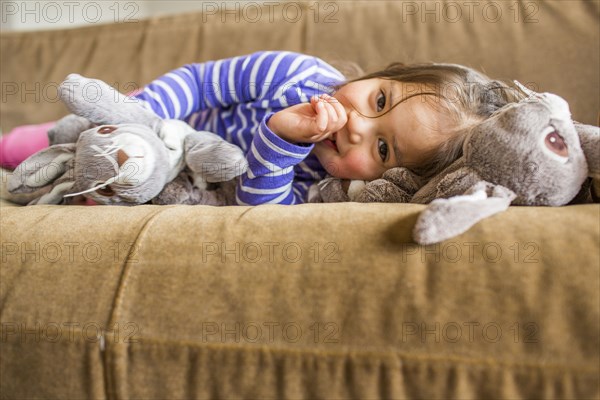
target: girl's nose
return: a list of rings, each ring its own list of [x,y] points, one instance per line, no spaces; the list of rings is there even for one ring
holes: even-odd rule
[[[360,144],[360,143],[362,140],[362,138],[360,134],[355,131],[349,131],[349,141],[350,143],[355,145]]]
[[[348,139],[350,143],[356,145],[361,143],[365,138],[370,129],[369,127],[370,121],[359,114],[355,110],[351,110],[348,114],[348,118],[347,127],[349,133],[348,135]]]

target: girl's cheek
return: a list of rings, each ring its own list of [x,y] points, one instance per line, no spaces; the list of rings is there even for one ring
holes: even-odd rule
[[[368,180],[375,179],[384,172],[380,172],[381,167],[377,166],[368,154],[353,153],[346,156],[343,161],[345,171],[349,174],[349,179],[363,179]]]
[[[318,159],[321,164],[329,174],[335,177],[344,178],[339,174],[343,174],[344,170],[342,166],[342,159],[338,157],[338,158],[333,157],[326,153],[322,153],[318,152],[320,153],[316,153]]]
[[[352,179],[373,180],[378,178],[385,172],[385,168],[375,162],[369,154],[358,152],[351,152],[342,157],[334,157],[329,154],[321,154],[318,158],[325,169],[329,174],[338,178],[347,179]]]

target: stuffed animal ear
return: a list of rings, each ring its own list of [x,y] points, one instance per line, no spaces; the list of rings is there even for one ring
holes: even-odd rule
[[[421,213],[413,230],[413,237],[417,243],[423,245],[434,244],[453,237],[465,232],[472,226],[484,218],[506,210],[516,196],[514,192],[500,185],[494,185],[484,181],[480,181],[468,190],[465,195],[457,196],[446,199],[437,199],[430,203],[426,209]]]
[[[143,107],[139,100],[125,96],[101,80],[86,78],[77,74],[70,74],[60,86],[59,91],[60,98],[71,112],[85,118],[98,125],[133,123],[145,125],[158,132],[161,120],[158,116]]]
[[[52,183],[66,172],[68,163],[74,159],[75,153],[75,144],[61,144],[51,146],[32,155],[20,164],[13,172],[8,182],[8,191],[11,193],[30,193]]]
[[[90,129],[93,125],[90,121],[85,118],[72,114],[70,114],[60,119],[51,129],[48,130],[49,145],[68,143],[76,143],[79,137],[80,133]]]
[[[51,146],[31,156],[21,163],[13,172],[10,176],[7,183],[7,188],[10,193],[31,193],[43,189],[47,189],[39,197],[31,201],[29,204],[60,204],[63,200],[63,195],[69,192],[74,184],[74,170],[75,144],[60,144]]]
[[[216,134],[206,131],[192,132],[185,137],[184,144],[185,162],[192,171],[200,175],[207,182],[222,182],[230,180],[244,173],[248,167],[247,161],[243,152],[239,147],[229,143]]]

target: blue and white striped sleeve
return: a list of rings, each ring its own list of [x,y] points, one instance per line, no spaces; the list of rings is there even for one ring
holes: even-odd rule
[[[185,65],[158,78],[146,86],[141,93],[133,96],[141,101],[144,106],[163,118],[184,119],[195,112],[210,108],[227,107],[236,104],[263,100],[263,106],[270,107],[274,106],[283,107],[309,101],[310,95],[324,92],[329,87],[323,82],[315,82],[315,77],[332,83],[341,81],[344,77],[325,63],[320,63],[317,58],[299,53],[284,51],[260,51],[246,55],[214,61]]]
[[[238,183],[236,189],[236,200],[238,205],[281,204],[293,205],[304,202],[306,195],[306,183],[294,181],[294,167],[305,159],[313,148],[315,144],[298,145],[290,143],[278,136],[268,128],[267,124],[274,112],[266,114],[253,138],[250,148],[246,155],[248,163],[248,170],[238,178]]]

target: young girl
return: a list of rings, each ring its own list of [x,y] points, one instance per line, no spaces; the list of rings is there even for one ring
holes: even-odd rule
[[[496,109],[513,100],[506,86],[471,69],[451,64],[422,64],[407,66],[397,62],[380,71],[349,81],[337,70],[318,58],[288,51],[262,51],[243,56],[183,66],[155,80],[134,97],[160,117],[184,120],[198,130],[208,130],[241,147],[248,159],[249,169],[237,179],[236,200],[239,205],[278,204],[294,204],[306,202],[309,186],[329,174],[343,179],[372,180],[378,178],[388,169],[398,166],[405,166],[426,177],[433,175],[460,155],[463,128],[490,115]],[[44,125],[25,135],[17,129],[0,140],[0,161],[2,165],[14,166],[36,151],[48,146],[46,134],[48,126]],[[23,141],[30,143],[24,152]]]

